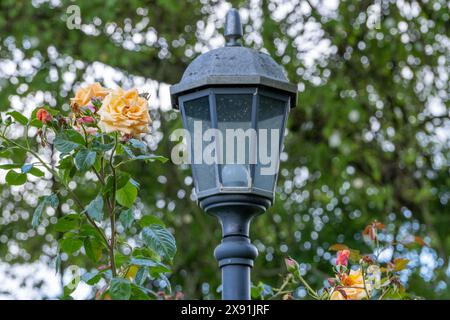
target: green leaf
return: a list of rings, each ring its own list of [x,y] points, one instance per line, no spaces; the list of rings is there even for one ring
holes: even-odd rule
[[[159,264],[155,266],[150,268],[149,271],[150,271],[150,275],[155,278],[159,277],[162,274],[170,272],[171,270],[166,266],[161,263],[159,263]]]
[[[15,156],[24,154],[23,155],[25,156],[25,151],[19,148],[20,147],[10,146],[5,147],[7,146],[2,145],[1,147],[0,145],[0,157],[7,158],[15,157]],[[13,168],[19,168],[23,165],[21,164],[16,164],[14,165],[18,165]],[[5,164],[3,166],[7,165],[9,164]]]
[[[78,229],[79,225],[80,219],[79,215],[75,214],[70,214],[68,215],[63,217],[57,220],[59,221],[55,224],[55,230],[59,232],[64,232],[73,230]]]
[[[109,292],[110,295],[113,300],[127,300],[130,298],[131,294],[131,285],[129,281],[125,279],[121,278],[113,278],[110,285]]]
[[[83,224],[81,227],[79,232],[80,236],[91,237],[95,238],[99,240],[101,239],[101,237],[97,229],[91,225],[89,224]]]
[[[29,123],[30,126],[33,127],[41,128],[43,127],[43,123],[39,120],[35,118],[36,119],[31,119]]]
[[[135,156],[131,149],[125,146],[126,145],[121,145],[124,152],[131,158],[135,158]]]
[[[89,216],[96,221],[100,222],[103,218],[103,204],[104,206],[103,200],[103,196],[99,195],[87,205],[85,209]]]
[[[120,171],[117,173],[116,180],[117,189],[120,189],[124,187],[130,179],[130,175],[126,172]]]
[[[101,278],[102,272],[95,270],[92,272],[88,272],[84,273],[81,277],[81,280],[88,284],[89,285],[94,285],[100,281],[102,277]]]
[[[141,247],[135,247],[132,253],[132,257],[139,258],[150,259],[154,261],[155,261],[161,258],[160,255],[153,250],[145,246],[141,246]]]
[[[146,215],[148,216],[143,216],[139,221],[139,225],[143,228],[148,226],[152,224],[157,224],[162,226],[165,227],[165,225],[163,221],[159,218],[153,215]]]
[[[39,169],[35,167],[32,167],[29,171],[28,173],[34,176],[39,177],[43,177],[45,175],[44,172]]]
[[[71,237],[67,238],[64,238],[59,241],[60,246],[61,250],[69,254],[72,254],[80,249],[83,245],[83,241],[77,238]]]
[[[143,258],[132,258],[130,262],[132,264],[137,266],[152,267],[157,266],[158,264],[158,263],[152,260]]]
[[[261,299],[263,291],[263,287],[258,284],[258,286],[252,285],[251,290],[251,298],[254,299]]]
[[[59,201],[59,200],[56,194],[51,194],[53,195],[46,196],[45,199],[45,203],[56,209],[58,207]]]
[[[159,161],[163,163],[167,162],[168,160],[167,158],[163,156],[153,155],[137,155],[139,156],[130,155],[130,159],[126,161],[129,162],[137,160],[143,160],[144,162],[148,162]]]
[[[127,183],[130,179],[130,175],[126,172],[120,171],[116,173],[116,184],[117,190],[123,188]],[[113,189],[114,179],[112,175],[109,175],[106,180],[106,184],[104,188],[103,189],[103,193],[108,194],[106,193],[110,193]]]
[[[164,157],[165,156],[153,155],[139,155],[133,158],[136,160],[140,160],[149,161],[151,162],[156,160],[162,163],[164,163],[168,161],[168,158]]]
[[[43,201],[41,201],[35,209],[35,210],[33,214],[32,221],[32,227],[35,228],[39,225],[40,218],[42,214],[42,212],[45,206],[45,202]]]
[[[143,267],[139,268],[136,274],[135,279],[135,283],[138,285],[142,286],[145,282],[145,281],[149,275],[148,270],[146,267]]]
[[[101,259],[102,255],[102,243],[95,239],[86,238],[83,243],[86,254],[89,258],[95,262],[97,262]]]
[[[92,143],[92,148],[94,151],[103,152],[110,150],[114,147],[114,142],[104,144],[97,140],[94,140]]]
[[[116,155],[120,155],[123,154],[124,150],[123,149],[123,144],[118,144],[115,151]]]
[[[166,229],[160,225],[156,224],[152,224],[142,230],[141,237],[145,244],[150,248],[155,251],[162,256],[166,257],[172,260],[176,252],[176,245],[175,240],[172,234]]]
[[[0,169],[5,169],[5,170],[21,168],[22,166],[22,164],[19,164],[14,163],[10,164],[2,164],[0,165]]]
[[[59,162],[58,168],[63,170],[67,169],[71,169],[73,166],[73,160],[72,156],[68,156],[66,157],[65,157],[61,160]]]
[[[273,288],[268,285],[262,282],[259,282],[257,286],[253,285],[251,289],[251,294],[252,298],[256,299],[260,299],[266,297],[264,296],[268,296],[273,295]]]
[[[56,274],[60,273],[61,269],[61,255],[58,253],[57,257],[56,255],[55,264],[55,274]]]
[[[132,290],[131,300],[150,300],[148,289],[136,284],[131,284]]]
[[[134,220],[134,217],[132,208],[131,208],[121,212],[119,219],[125,229],[129,229],[131,226]]]
[[[74,159],[76,168],[81,171],[84,171],[90,168],[95,162],[96,156],[96,152],[86,149],[81,149],[76,155]]]
[[[7,113],[7,115],[9,115],[14,118],[17,122],[23,125],[27,125],[28,121],[28,119],[19,112],[17,111],[12,111]]]
[[[65,130],[64,133],[68,140],[70,141],[78,144],[81,145],[85,144],[85,140],[83,136],[77,131],[76,130],[68,129],[69,130]]]
[[[8,185],[21,185],[25,183],[27,179],[27,175],[24,173],[20,173],[13,171],[15,170],[10,170],[7,174],[5,179]]]
[[[68,135],[65,130],[65,132],[59,133],[56,136],[54,140],[54,145],[56,149],[57,150],[62,153],[69,153],[84,144],[84,139],[83,139],[81,135],[80,135],[83,141],[82,143],[79,142],[81,142],[74,134]]]
[[[130,139],[128,142],[135,148],[139,149],[143,152],[145,152],[147,149],[147,145],[142,141],[135,139]]]
[[[116,265],[128,264],[130,260],[131,257],[128,255],[126,255],[116,251],[115,253],[115,257]]]
[[[162,273],[166,273],[170,271],[169,267],[160,262],[145,258],[132,258],[130,262],[130,264],[142,267],[146,267],[151,269],[153,275],[157,276]]]
[[[72,280],[68,285],[64,286],[63,291],[63,298],[61,298],[65,300],[72,299],[72,297],[70,297],[70,293],[71,294],[76,290],[77,286],[74,282],[74,280]],[[70,283],[70,287],[69,285]]]
[[[130,208],[134,203],[137,196],[137,188],[128,181],[124,187],[116,191],[116,199],[119,204],[125,207]]]
[[[54,194],[53,195],[41,197],[39,202],[33,214],[32,221],[32,227],[36,228],[39,224],[39,221],[43,211],[46,205],[49,205],[53,207],[53,208],[57,208],[59,201],[58,197]]]

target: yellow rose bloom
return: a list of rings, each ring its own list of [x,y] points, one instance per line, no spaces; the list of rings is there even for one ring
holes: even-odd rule
[[[97,82],[92,84],[85,87],[82,87],[77,90],[74,98],[71,98],[71,107],[76,111],[80,107],[88,105],[93,97],[97,97],[102,99],[108,95],[110,91],[108,89],[104,88]]]
[[[333,290],[332,296],[331,294],[330,300],[346,300],[346,299],[339,291],[335,290],[334,292]]]
[[[340,290],[345,291],[346,297],[340,292],[336,290],[331,294],[330,300],[357,300],[368,299],[367,293],[364,287],[364,282],[362,273],[360,269],[355,270],[351,270],[349,275],[346,275],[341,281],[344,287]],[[366,282],[366,288],[369,293],[371,289],[370,284]]]
[[[126,91],[119,89],[112,92],[104,98],[102,105],[98,112],[100,117],[99,126],[103,131],[108,133],[117,131],[134,137],[149,131],[149,125],[151,122],[148,110],[148,101],[142,97],[140,97],[136,89]]]

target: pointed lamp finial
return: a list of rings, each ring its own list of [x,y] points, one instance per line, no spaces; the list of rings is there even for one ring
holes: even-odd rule
[[[226,46],[238,46],[242,45],[237,41],[243,36],[243,31],[238,10],[231,8],[226,15],[226,19],[224,31],[224,35],[226,40]]]

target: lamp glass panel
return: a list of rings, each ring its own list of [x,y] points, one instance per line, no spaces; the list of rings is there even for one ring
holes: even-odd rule
[[[256,142],[252,134],[253,130],[247,130],[252,128],[252,104],[253,94],[215,94],[216,102],[217,125],[222,135],[223,141],[222,145],[218,148],[221,153],[222,164],[219,169],[222,185],[224,188],[231,187],[247,187],[251,184],[250,157],[254,155],[253,149]],[[254,139],[254,143],[250,142]]]
[[[259,104],[257,108],[258,147],[258,162],[255,168],[254,187],[268,191],[273,192],[276,179],[279,167],[279,155],[281,151],[281,143],[284,132],[284,119],[286,115],[287,102],[263,95],[259,95]]]
[[[184,110],[185,112],[187,129],[191,136],[191,147],[190,158],[195,182],[199,192],[214,188],[216,187],[216,177],[214,164],[207,164],[203,161],[202,152],[208,143],[202,138],[205,131],[211,128],[211,119],[208,96],[207,96],[184,102]],[[202,129],[194,132],[195,127],[200,128]]]

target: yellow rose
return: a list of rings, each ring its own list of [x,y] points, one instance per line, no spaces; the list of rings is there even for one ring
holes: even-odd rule
[[[366,290],[364,288],[364,282],[362,273],[360,269],[355,270],[351,270],[349,275],[347,275],[341,280],[343,287],[341,290],[345,292],[346,298],[342,293],[337,290],[333,292],[330,298],[332,300],[358,300],[367,299],[368,297]],[[370,284],[366,283],[366,288],[369,293],[371,289]]]
[[[97,97],[102,99],[108,95],[110,91],[108,89],[104,88],[98,83],[93,83],[93,84],[80,88],[77,90],[74,98],[71,98],[71,107],[76,111],[81,107],[88,105],[93,97]]]
[[[98,112],[100,116],[99,126],[101,127],[104,132],[113,132],[118,131],[124,134],[133,136],[137,136],[143,133],[147,133],[151,122],[148,110],[148,105],[147,100],[142,97],[140,97],[136,89],[126,91],[119,89],[112,92],[104,98],[102,105]]]
[[[332,296],[331,294],[330,300],[346,300],[346,299],[339,291],[335,290],[334,292],[333,290]]]

